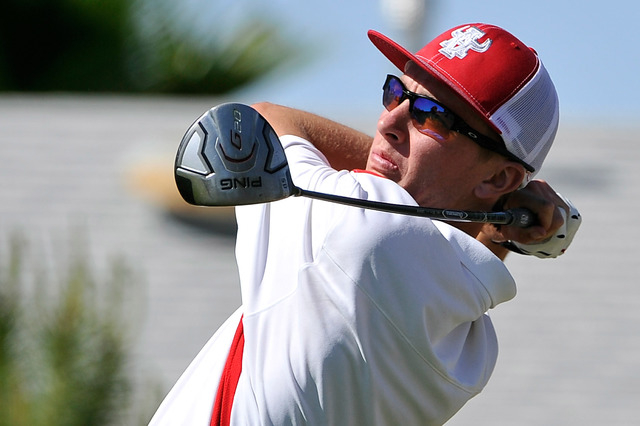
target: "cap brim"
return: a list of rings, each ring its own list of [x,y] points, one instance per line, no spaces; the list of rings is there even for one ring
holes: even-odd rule
[[[422,66],[422,62],[417,57],[400,45],[386,36],[374,30],[368,30],[368,36],[372,43],[397,67],[404,72],[407,61],[413,61]],[[430,73],[432,71],[427,69]]]
[[[469,102],[464,93],[460,93],[460,89],[449,81],[447,77],[435,70],[422,60],[388,37],[374,30],[369,30],[368,35],[369,39],[384,56],[388,59],[399,69],[404,73],[407,62],[412,61],[435,78],[445,84],[457,94],[462,100],[479,113],[480,117],[493,129],[500,134],[503,132],[483,114],[476,106]]]

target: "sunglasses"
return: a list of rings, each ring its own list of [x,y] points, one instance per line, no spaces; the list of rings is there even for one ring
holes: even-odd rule
[[[485,136],[472,128],[451,110],[430,97],[412,92],[407,89],[399,78],[393,75],[388,75],[383,87],[383,97],[382,102],[387,111],[391,111],[408,99],[410,103],[409,111],[414,125],[419,132],[432,136],[436,134],[446,137],[451,130],[468,137],[483,148],[493,151],[521,164],[530,172],[535,171],[532,167],[507,150],[504,145]]]

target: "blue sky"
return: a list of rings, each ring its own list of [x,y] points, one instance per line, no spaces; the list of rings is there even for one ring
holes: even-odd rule
[[[638,79],[640,60],[640,45],[638,41],[637,20],[640,16],[640,3],[636,1],[611,0],[607,2],[583,1],[579,2],[539,0],[532,2],[503,1],[429,0],[425,20],[424,43],[434,36],[455,25],[471,22],[483,22],[496,24],[510,31],[538,52],[555,83],[560,97],[562,118],[568,120],[592,120],[597,117],[612,120],[637,122],[640,112],[640,86]],[[367,29],[376,29],[405,44],[406,40],[390,22],[388,13],[384,13],[379,0],[330,0],[316,1],[294,0],[237,0],[232,2],[239,17],[250,11],[280,24],[283,32],[289,37],[311,47],[311,60],[280,70],[258,84],[233,95],[240,101],[267,100],[316,112],[349,123],[355,113],[374,123],[380,111],[380,88],[386,73],[396,71],[370,43],[366,35]]]

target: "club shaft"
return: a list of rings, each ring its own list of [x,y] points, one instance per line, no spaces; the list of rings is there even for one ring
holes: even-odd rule
[[[366,200],[307,190],[296,187],[293,196],[303,196],[315,199],[386,212],[436,219],[445,221],[490,223],[500,225],[512,225],[525,228],[534,224],[535,220],[535,215],[527,209],[521,208],[498,212],[488,212],[466,211],[430,208],[416,206],[395,204],[369,200]]]

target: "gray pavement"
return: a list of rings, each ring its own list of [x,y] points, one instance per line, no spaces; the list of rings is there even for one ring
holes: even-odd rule
[[[130,189],[129,175],[132,167],[155,157],[170,170],[175,149],[186,128],[198,115],[218,101],[208,98],[185,99],[175,98],[80,97],[54,96],[0,96],[0,157],[2,161],[0,193],[0,244],[4,246],[9,234],[16,229],[26,234],[44,258],[58,258],[78,229],[86,236],[87,248],[98,271],[105,269],[109,258],[121,254],[135,267],[141,284],[133,303],[131,333],[136,337],[134,370],[139,377],[155,377],[166,391],[225,317],[240,304],[231,232],[210,232],[171,219],[160,207]],[[608,129],[597,123],[563,123],[555,146],[541,175],[578,205],[584,217],[582,228],[568,254],[554,261],[512,255],[507,262],[520,287],[517,298],[492,312],[502,348],[497,368],[486,390],[462,409],[449,425],[640,425],[640,333],[636,327],[640,320],[640,290],[635,266],[640,227],[627,217],[639,206],[640,152],[635,139],[640,126]]]

